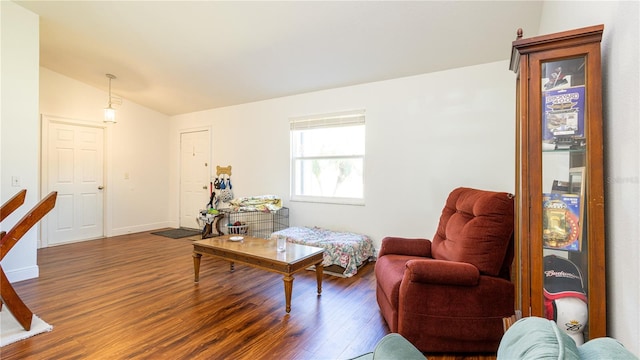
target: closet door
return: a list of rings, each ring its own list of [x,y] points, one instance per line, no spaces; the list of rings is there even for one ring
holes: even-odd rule
[[[62,122],[46,117],[44,123],[47,128],[46,151],[43,155],[46,184],[46,192],[57,191],[58,193],[55,207],[43,222],[47,233],[43,238],[43,247],[84,240],[94,239],[102,237],[104,232],[104,129],[100,127]]]

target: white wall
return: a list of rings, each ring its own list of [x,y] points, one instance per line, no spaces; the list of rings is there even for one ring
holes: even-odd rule
[[[1,91],[0,100],[0,204],[5,202],[22,189],[27,189],[25,203],[0,224],[0,229],[7,231],[40,200],[39,185],[39,135],[38,97],[39,25],[39,17],[12,2],[0,1],[0,24],[1,48],[0,65],[1,70],[0,87]],[[13,282],[38,276],[37,260],[36,256],[38,225],[36,225],[18,242],[2,261],[2,266],[9,280]],[[13,186],[10,179],[15,176],[19,178],[19,186]]]
[[[116,106],[118,123],[107,126],[106,161],[106,208],[105,235],[113,236],[161,228],[170,226],[167,194],[169,187],[169,149],[166,145],[168,141],[169,117],[123,99],[122,106]],[[85,121],[102,122],[103,116],[103,108],[107,105],[108,93],[77,81],[45,68],[40,68],[40,109],[43,114]],[[116,79],[112,84],[112,89],[117,89]],[[108,80],[105,76],[105,88]]]
[[[577,7],[575,2],[548,1],[544,4],[539,34],[551,33],[604,23],[604,34],[602,43],[603,73],[603,112],[605,140],[605,166],[606,237],[608,335],[616,338],[635,354],[640,356],[640,265],[640,235],[638,225],[640,221],[639,172],[640,157],[639,104],[640,95],[638,88],[640,80],[639,69],[640,3],[636,1],[581,2]]]
[[[514,192],[514,151],[515,75],[508,71],[508,63],[504,61],[465,68],[330,90],[175,116],[171,126],[172,208],[177,208],[178,141],[180,130],[210,125],[213,130],[213,165],[233,166],[232,180],[236,196],[271,194],[280,195],[290,210],[290,225],[317,225],[337,230],[354,231],[370,235],[378,249],[382,237],[390,235],[431,238],[435,231],[444,202],[450,191],[458,185],[510,192]],[[365,108],[366,114],[365,206],[289,202],[289,118],[303,115],[333,112]],[[508,44],[504,53],[508,57]]]

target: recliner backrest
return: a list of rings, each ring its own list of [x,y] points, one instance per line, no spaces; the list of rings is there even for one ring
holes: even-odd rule
[[[436,233],[432,240],[432,255],[435,259],[470,263],[477,267],[482,274],[502,277],[509,280],[509,271],[513,258],[514,201],[512,195],[504,192],[496,192],[460,187],[451,192],[445,204]]]

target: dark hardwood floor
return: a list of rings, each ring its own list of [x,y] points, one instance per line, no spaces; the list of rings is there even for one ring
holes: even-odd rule
[[[305,271],[294,275],[291,313],[286,315],[283,283],[281,275],[237,264],[235,272],[230,273],[228,262],[203,256],[199,283],[194,283],[191,240],[171,239],[144,233],[139,233],[48,248],[38,250],[39,278],[13,284],[17,292],[34,313],[53,326],[53,331],[0,348],[0,359],[11,359],[343,359],[356,356],[372,350],[378,340],[389,332],[376,305],[373,264],[366,265],[356,277],[345,279],[324,275],[322,296],[317,295],[315,272]]]
[[[15,283],[14,288],[34,313],[53,326],[53,331],[0,348],[0,358],[4,360],[19,359],[347,359],[373,350],[377,341],[390,331],[380,315],[375,298],[374,263],[364,266],[355,277],[345,279],[324,275],[322,295],[317,296],[315,272],[305,271],[294,275],[291,313],[286,315],[283,283],[281,275],[237,264],[235,272],[229,272],[228,262],[205,256],[202,260],[199,283],[194,283],[191,241],[184,239],[170,239],[145,232],[42,249],[38,250],[39,278]],[[459,355],[439,358],[462,359]],[[479,359],[488,357],[465,357]]]

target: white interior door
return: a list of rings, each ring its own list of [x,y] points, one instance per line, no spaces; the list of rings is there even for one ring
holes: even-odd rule
[[[50,122],[48,129],[47,178],[49,191],[58,191],[56,206],[48,215],[47,224],[47,245],[55,245],[65,243],[98,238],[104,235],[103,217],[104,145],[104,128],[62,123]]]
[[[181,133],[180,146],[180,153],[181,157],[180,168],[180,227],[198,229],[197,217],[199,210],[204,209],[209,200],[210,192],[210,169],[209,165],[210,159],[210,136],[208,130]]]

